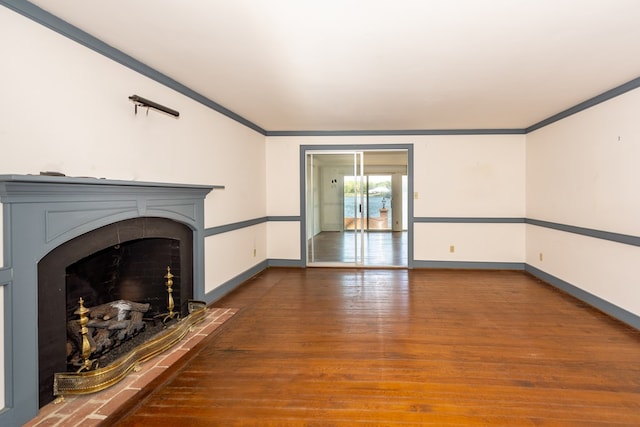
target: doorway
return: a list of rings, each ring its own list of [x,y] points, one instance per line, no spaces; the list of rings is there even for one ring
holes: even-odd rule
[[[303,254],[307,266],[334,266],[410,268],[412,201],[407,195],[412,194],[410,174],[411,149],[406,146],[359,146],[354,148],[302,147],[303,181],[303,199],[304,215]]]

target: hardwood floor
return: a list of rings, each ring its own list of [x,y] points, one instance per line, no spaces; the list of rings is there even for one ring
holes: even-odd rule
[[[379,425],[630,426],[640,426],[640,333],[521,272],[503,271],[299,269],[270,268],[214,305],[239,309],[238,313],[197,348],[197,353],[177,372],[167,374],[163,383],[116,425],[121,426],[334,426]]]

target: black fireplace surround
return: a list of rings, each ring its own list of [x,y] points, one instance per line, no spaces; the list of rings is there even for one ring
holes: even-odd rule
[[[204,286],[204,199],[211,190],[223,186],[160,183],[35,175],[0,175],[0,200],[3,210],[3,263],[0,269],[0,282],[4,303],[4,367],[5,409],[0,408],[0,425],[21,425],[38,415],[40,371],[47,363],[40,358],[39,330],[50,327],[48,319],[64,319],[66,315],[66,285],[67,267],[93,253],[133,242],[160,239],[177,249],[162,249],[164,259],[158,265],[170,257],[178,273],[174,283],[182,305],[187,297],[206,301]],[[45,369],[51,371],[65,364],[65,354],[58,352],[52,365]],[[122,293],[122,284],[112,284],[115,294]],[[50,334],[61,335],[60,330],[54,329]],[[63,248],[58,256],[56,248]]]
[[[126,300],[150,305],[150,309],[145,318],[166,313],[168,300],[164,276],[170,266],[173,277],[173,296],[176,306],[175,311],[184,316],[188,315],[187,302],[193,297],[192,264],[192,231],[184,224],[164,218],[142,217],[122,221],[95,229],[58,246],[38,262],[38,325],[39,403],[41,407],[54,399],[53,390],[54,373],[73,369],[67,366],[67,322],[79,319],[74,313],[78,306],[79,297],[83,299],[85,307],[90,308],[120,300]]]

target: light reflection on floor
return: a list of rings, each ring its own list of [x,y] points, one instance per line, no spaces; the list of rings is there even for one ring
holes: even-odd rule
[[[364,246],[363,265],[368,266],[384,266],[407,267],[408,254],[407,231],[401,232],[364,232]],[[323,263],[331,262],[340,263],[355,263],[356,255],[360,257],[361,250],[359,233],[357,237],[353,232],[325,232],[318,234],[308,241],[308,259],[310,263],[316,262]]]

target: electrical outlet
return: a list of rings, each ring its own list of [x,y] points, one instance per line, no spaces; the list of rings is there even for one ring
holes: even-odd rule
[[[541,261],[542,263],[543,259],[543,254],[541,251],[539,254],[539,261]]]
[[[455,247],[454,245],[450,245],[449,250],[450,253],[454,253],[455,251]]]
[[[253,250],[253,257],[256,257],[257,253],[257,251],[255,247]]]

